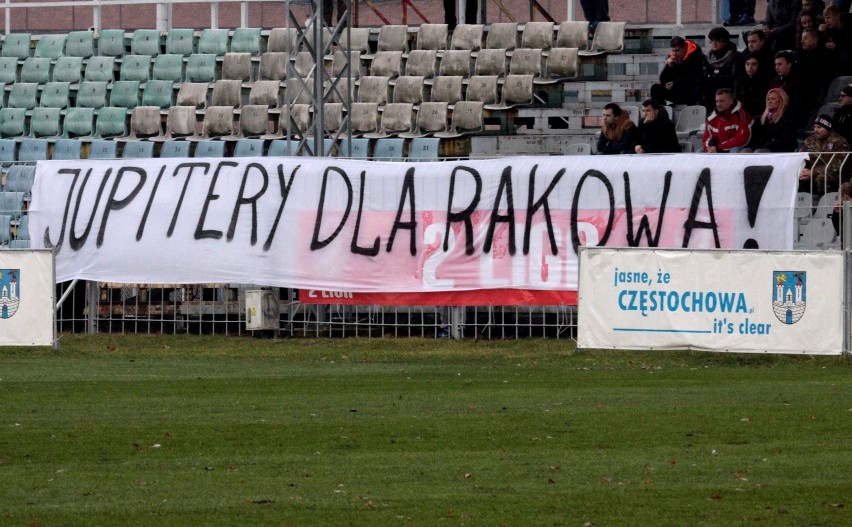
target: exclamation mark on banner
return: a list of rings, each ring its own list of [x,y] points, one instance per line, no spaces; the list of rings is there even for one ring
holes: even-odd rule
[[[744,169],[744,186],[747,209],[747,216],[750,227],[754,228],[761,200],[773,170],[773,166],[749,166]],[[749,238],[744,243],[743,248],[748,249],[755,249],[759,248],[758,242],[754,238]]]

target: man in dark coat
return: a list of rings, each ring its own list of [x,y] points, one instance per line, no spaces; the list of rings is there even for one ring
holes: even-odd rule
[[[833,130],[837,133],[845,138],[850,145],[852,145],[852,85],[847,85],[842,88],[839,98],[841,106],[834,112],[833,119]]]
[[[671,52],[660,75],[660,83],[651,86],[651,98],[657,101],[669,101],[674,104],[694,105],[699,104],[702,98],[702,80],[704,72],[705,57],[697,43],[679,36],[671,38]]]
[[[633,151],[638,154],[647,153],[677,153],[681,152],[674,125],[663,105],[651,98],[643,102],[642,109],[643,119],[638,128],[638,139]]]

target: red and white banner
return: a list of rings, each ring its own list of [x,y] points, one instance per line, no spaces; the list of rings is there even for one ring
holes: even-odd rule
[[[433,163],[390,163],[354,160],[298,158],[168,159],[39,162],[29,217],[34,247],[55,247],[57,280],[81,279],[133,283],[245,283],[357,294],[458,292],[484,289],[568,292],[577,290],[577,247],[581,245],[705,248],[757,247],[778,250],[793,248],[793,212],[798,172],[805,162],[803,154],[741,155],[682,155],[527,157]],[[500,291],[487,294],[504,305]]]

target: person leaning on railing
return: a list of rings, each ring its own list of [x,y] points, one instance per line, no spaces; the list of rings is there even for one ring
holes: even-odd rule
[[[840,170],[845,156],[839,153],[849,152],[849,144],[842,136],[832,131],[833,126],[832,117],[826,114],[820,114],[813,124],[814,132],[805,141],[800,151],[811,153],[804,168],[800,174],[799,192],[810,192],[815,195],[820,195],[838,190],[840,175]]]

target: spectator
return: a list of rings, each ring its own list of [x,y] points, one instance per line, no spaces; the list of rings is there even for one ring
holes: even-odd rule
[[[710,153],[737,153],[750,142],[751,136],[752,117],[748,113],[734,97],[731,89],[723,88],[717,91],[715,98],[715,111],[708,117],[703,138],[704,151]]]
[[[730,40],[730,33],[724,27],[715,27],[707,34],[710,41],[710,49],[706,57],[703,86],[704,94],[704,104],[709,113],[714,108],[716,90],[723,88],[733,89],[734,79],[738,54],[736,47]]]
[[[724,26],[743,26],[755,24],[754,14],[755,12],[756,0],[730,0],[729,9],[729,19],[723,23]]]
[[[850,72],[850,49],[852,49],[852,36],[848,30],[848,12],[845,17],[844,14],[836,5],[829,5],[823,10],[824,22],[818,26],[825,42],[825,48],[835,53],[838,66],[835,69],[836,74],[845,74]]]
[[[771,47],[775,52],[792,48],[794,43],[796,22],[797,15],[801,10],[801,4],[800,0],[767,0],[766,17],[763,23],[764,27],[764,31]]]
[[[763,113],[765,106],[766,95],[768,90],[768,77],[760,71],[761,65],[757,58],[749,56],[736,76],[734,93],[736,99],[742,103],[750,115],[756,116]]]
[[[739,56],[740,65],[743,66],[745,61],[750,57],[756,58],[758,62],[758,73],[765,78],[767,82],[774,74],[774,56],[766,42],[765,36],[762,30],[755,29],[747,33],[746,40],[746,49],[741,52]]]
[[[594,32],[599,22],[610,21],[608,0],[579,0],[586,20],[589,21],[589,26],[590,32]]]
[[[444,16],[445,23],[448,25],[448,30],[451,31],[455,29],[458,21],[456,11],[457,0],[443,0]],[[475,24],[477,20],[478,3],[477,0],[469,0],[466,2],[465,13],[465,23],[470,24]]]
[[[814,29],[805,29],[802,34],[802,49],[796,53],[796,65],[797,73],[804,80],[802,105],[808,112],[809,117],[816,112],[823,98],[830,79],[834,77],[833,71],[835,66],[829,51],[820,46],[818,31]]]
[[[811,11],[802,11],[799,15],[797,21],[796,44],[796,49],[801,49],[801,44],[802,32],[807,29],[815,29],[818,27],[815,14]]]
[[[671,50],[660,76],[660,83],[651,86],[651,98],[657,101],[668,101],[674,104],[692,105],[699,104],[702,96],[701,83],[705,58],[700,48],[695,42],[686,40],[682,37],[676,36],[671,39]]]
[[[781,88],[774,88],[767,92],[764,113],[753,123],[752,138],[749,144],[749,150],[757,152],[795,152],[797,145],[797,128],[791,113],[786,112],[790,102],[787,94]]]
[[[837,234],[840,234],[841,229],[842,203],[852,201],[852,182],[847,181],[841,184],[839,191],[838,199],[835,201],[832,213],[829,214]]]
[[[603,110],[603,123],[601,126],[601,132],[597,144],[597,150],[599,154],[611,155],[616,154],[631,153],[637,138],[637,129],[635,124],[630,120],[629,115],[625,112],[615,103],[607,103]]]
[[[669,116],[667,111],[662,104],[652,99],[647,99],[642,104],[642,110],[643,118],[638,127],[638,138],[633,151],[638,154],[647,153],[677,153],[681,151],[674,125]]]
[[[839,98],[840,106],[835,112],[832,119],[833,125],[833,131],[844,137],[851,146],[852,144],[852,85],[847,85],[842,88]]]
[[[805,141],[801,151],[811,153],[800,175],[799,191],[820,195],[838,190],[840,171],[845,156],[836,154],[849,151],[849,145],[844,138],[832,130],[833,124],[831,116],[821,113],[814,122],[814,131]]]
[[[793,69],[794,61],[793,51],[785,50],[775,54],[775,68],[776,76],[771,79],[769,83],[769,88],[783,88],[791,101],[793,101],[797,126],[802,127],[806,124],[809,115],[807,109],[799,107],[804,95],[804,84],[801,78]]]

